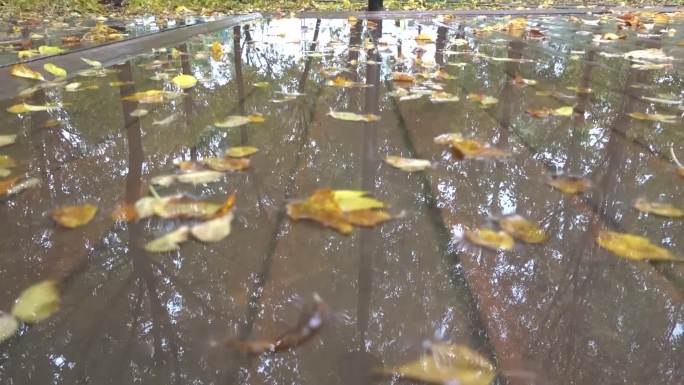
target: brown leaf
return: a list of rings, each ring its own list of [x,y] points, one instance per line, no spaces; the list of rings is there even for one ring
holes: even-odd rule
[[[536,224],[518,215],[514,215],[499,219],[499,225],[501,229],[515,238],[525,242],[534,244],[537,243],[541,243],[547,240],[548,238],[547,234]]]
[[[94,217],[97,212],[97,207],[91,204],[83,204],[85,205],[73,206],[64,206],[53,210],[52,215],[53,219],[62,226],[69,228],[74,228],[82,226],[90,222]]]
[[[547,184],[568,194],[578,194],[583,192],[587,190],[591,186],[591,182],[587,179],[581,177],[575,176],[570,176],[556,175],[546,182]]]

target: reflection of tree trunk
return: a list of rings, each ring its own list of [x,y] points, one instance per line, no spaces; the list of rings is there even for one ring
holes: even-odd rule
[[[303,92],[310,70],[312,61],[310,56],[306,61],[304,69],[302,75],[299,80],[298,92]],[[321,19],[317,19],[314,32],[313,41],[309,50],[313,51],[316,49],[319,32],[320,31]]]
[[[134,203],[139,197],[141,193],[141,186],[143,154],[140,119],[130,114],[137,108],[137,103],[133,101],[126,101],[122,100],[121,103],[128,150],[128,172],[126,178],[126,188],[125,199],[126,203]],[[118,76],[123,85],[120,88],[120,92],[121,98],[135,93],[135,88],[130,61],[125,64],[118,66]]]
[[[241,115],[245,115],[245,89],[242,66],[241,30],[241,26],[233,26],[233,54],[235,73],[235,79],[237,84],[238,96],[238,110]],[[243,145],[247,144],[248,140],[247,132],[245,127],[240,127],[240,144]]]
[[[435,62],[440,66],[444,65],[444,55],[443,53],[446,46],[447,37],[447,33],[448,29],[444,26],[439,26],[437,32],[436,48],[435,57]]]

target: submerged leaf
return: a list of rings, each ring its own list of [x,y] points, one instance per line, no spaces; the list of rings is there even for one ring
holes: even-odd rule
[[[197,239],[204,242],[217,242],[223,239],[229,235],[231,231],[231,224],[234,216],[232,212],[228,212],[227,214],[222,216],[193,226],[191,230],[192,235]]]
[[[59,310],[60,302],[60,298],[57,281],[52,280],[45,280],[26,289],[22,292],[13,305],[11,312],[13,316],[27,323],[35,323],[40,322],[48,318]]]
[[[430,346],[429,351],[423,354],[419,359],[398,367],[382,370],[388,374],[394,374],[414,380],[438,384],[481,385],[489,385],[497,375],[493,366],[484,356],[464,345],[454,345],[443,343],[435,343]]]
[[[237,147],[231,147],[225,151],[225,156],[234,158],[238,158],[247,157],[254,154],[259,151],[258,148],[249,146],[239,146]]]
[[[548,238],[547,234],[536,224],[518,215],[505,217],[499,220],[499,225],[501,229],[515,238],[528,243],[541,243],[547,240]]]
[[[74,228],[82,226],[90,222],[94,217],[97,212],[97,207],[91,204],[84,204],[86,205],[74,206],[64,206],[53,210],[52,217],[56,222],[62,226],[69,228]]]
[[[406,158],[395,156],[388,156],[384,159],[386,163],[396,168],[409,172],[417,171],[421,171],[432,166],[431,162],[427,160],[420,159]]]
[[[649,202],[644,199],[639,198],[634,203],[634,207],[638,210],[645,213],[649,213],[665,217],[674,218],[680,218],[684,217],[684,210],[678,208],[672,205],[673,204],[654,202]]]
[[[669,250],[656,245],[652,243],[646,238],[632,234],[609,231],[601,231],[598,236],[596,242],[603,248],[618,256],[634,260],[661,260],[684,261],[671,254]]]
[[[10,73],[14,76],[24,78],[38,80],[45,80],[42,74],[38,72],[33,70],[27,66],[23,64],[17,64],[12,67]]]
[[[0,311],[0,344],[5,340],[13,336],[16,332],[19,326],[16,318],[9,314],[4,313]]]
[[[514,240],[510,235],[502,231],[496,231],[484,228],[473,230],[466,230],[465,237],[472,243],[495,250],[511,250],[514,245]]]
[[[67,71],[64,69],[54,64],[50,63],[47,63],[43,65],[44,70],[49,73],[59,78],[63,78],[67,76]]]
[[[568,176],[559,175],[551,177],[553,178],[549,180],[548,179],[547,184],[568,194],[578,194],[583,192],[587,190],[591,186],[591,182],[587,179],[581,177],[575,176]]]
[[[351,112],[333,111],[329,111],[328,115],[335,119],[348,121],[361,122],[373,122],[381,120],[379,116],[372,114],[359,114]]]
[[[147,243],[144,247],[145,250],[149,252],[167,252],[179,249],[180,248],[179,244],[188,240],[190,230],[188,226],[182,226],[177,229]]]
[[[195,86],[197,82],[197,80],[195,77],[191,75],[182,74],[173,78],[172,81],[175,85],[182,89],[187,89],[191,88]]]

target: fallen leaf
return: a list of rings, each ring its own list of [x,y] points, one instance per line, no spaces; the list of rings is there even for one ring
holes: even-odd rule
[[[511,250],[514,245],[514,240],[510,235],[502,231],[495,231],[490,229],[483,228],[479,229],[471,230],[466,230],[465,237],[471,242],[475,244],[495,250]]]
[[[52,217],[56,222],[62,226],[69,228],[74,228],[82,226],[90,222],[94,217],[97,212],[97,207],[91,204],[83,204],[85,205],[73,206],[64,206],[53,210]]]
[[[600,232],[596,240],[600,246],[618,256],[634,260],[661,260],[684,261],[671,254],[669,250],[656,245],[652,243],[646,238],[632,234],[609,231],[604,230]]]
[[[649,213],[665,217],[674,218],[680,218],[684,217],[684,210],[678,208],[672,205],[673,204],[654,202],[649,202],[644,199],[639,198],[634,203],[634,207],[638,210],[645,213]]]
[[[44,70],[58,78],[63,78],[67,76],[67,74],[66,70],[51,63],[47,63],[43,65]]]
[[[190,233],[190,230],[188,226],[182,226],[177,229],[145,244],[144,249],[149,252],[167,252],[179,249],[180,248],[179,244],[187,241]]]
[[[60,298],[57,281],[53,280],[45,280],[29,287],[23,291],[15,301],[11,311],[11,314],[18,319],[28,323],[36,323],[47,319],[59,310],[60,302]]]
[[[452,149],[457,157],[463,159],[488,158],[499,158],[511,155],[507,152],[472,139],[462,139],[460,140],[452,140],[450,144]]]
[[[202,163],[212,170],[225,172],[226,171],[240,171],[244,170],[248,168],[250,163],[249,159],[235,159],[228,157],[212,157],[203,159]]]
[[[333,79],[329,80],[325,83],[327,86],[331,86],[341,88],[365,87],[370,87],[371,85],[366,84],[350,80],[342,76],[338,76]]]
[[[483,94],[478,94],[472,93],[468,95],[467,94],[467,99],[480,104],[481,106],[486,107],[493,105],[498,103],[498,99],[494,97],[485,95]]]
[[[250,118],[248,116],[230,115],[224,121],[214,123],[215,126],[221,128],[232,128],[241,126],[247,124],[251,122]]]
[[[221,60],[221,59],[223,55],[223,49],[221,44],[217,41],[216,41],[212,43],[211,48],[212,55],[213,60],[217,61]]]
[[[82,62],[83,61],[90,66],[94,68],[100,68],[102,67],[102,63],[98,61],[85,58],[81,58]]]
[[[574,111],[574,106],[564,106],[555,109],[552,111],[552,115],[556,116],[560,116],[567,117],[572,115]]]
[[[17,135],[0,135],[0,147],[2,147],[13,144],[16,142]]]
[[[73,82],[71,83],[70,83],[65,86],[65,90],[68,92],[76,92],[80,88],[81,84],[80,82]]]
[[[38,50],[39,54],[44,55],[54,55],[59,54],[65,52],[65,50],[59,47],[53,46],[42,45],[38,47]]]
[[[153,120],[152,125],[165,126],[166,126],[170,124],[178,118],[178,113],[174,113],[163,119],[159,120]]]
[[[111,217],[114,221],[121,222],[132,222],[138,219],[138,212],[135,205],[130,203],[122,203],[116,207],[112,210]]]
[[[393,81],[398,82],[402,82],[411,83],[415,81],[415,80],[414,76],[408,73],[398,72],[394,72],[392,75]]]
[[[348,212],[357,210],[376,209],[385,207],[384,203],[376,199],[365,196],[368,193],[363,191],[341,190],[333,190],[333,196],[335,201],[339,206],[342,212]]]
[[[568,176],[558,175],[553,177],[545,183],[568,194],[578,194],[583,192],[587,190],[591,186],[591,182],[587,179],[581,177],[575,176]]]
[[[173,78],[172,81],[175,85],[182,89],[187,89],[191,88],[195,86],[197,82],[197,80],[195,77],[191,75],[182,74]]]
[[[29,178],[13,185],[5,192],[8,196],[11,195],[17,194],[27,189],[36,187],[40,186],[41,182],[39,178]],[[2,194],[2,188],[0,188],[0,194]]]
[[[14,76],[24,78],[38,80],[45,80],[42,74],[38,72],[33,70],[27,66],[23,64],[17,64],[12,66],[10,73]]]
[[[137,92],[131,95],[122,98],[122,100],[127,101],[135,101],[144,104],[164,103],[184,96],[183,92],[174,92],[159,90],[148,90],[146,91]]]
[[[12,187],[16,184],[19,179],[19,177],[14,177],[9,179],[0,181],[0,196],[3,195],[9,195],[8,193]]]
[[[54,106],[42,105],[32,105],[25,103],[20,103],[12,106],[7,109],[8,112],[15,114],[22,114],[30,112],[45,111],[55,108]]]
[[[641,96],[641,99],[644,100],[655,103],[663,104],[668,105],[677,105],[682,104],[682,99],[677,99],[663,98],[653,97]]]
[[[331,111],[327,114],[335,119],[347,121],[362,122],[372,122],[379,121],[380,117],[376,115],[372,114],[359,114],[351,112],[345,112]]]
[[[565,89],[581,94],[588,94],[593,93],[593,89],[586,87],[569,86]]]
[[[457,96],[446,92],[440,92],[436,91],[431,94],[430,99],[431,103],[437,103],[456,102],[460,100],[461,99]]]
[[[225,156],[236,158],[248,157],[254,154],[259,151],[258,148],[249,146],[239,146],[235,147],[231,147],[225,151]]]
[[[0,155],[0,168],[12,168],[16,167],[16,162],[14,159],[7,155]]]
[[[433,37],[423,32],[419,34],[418,34],[415,39],[419,44],[422,43],[431,43],[434,41]]]
[[[655,48],[650,48],[648,49],[636,50],[628,52],[623,55],[626,59],[631,60],[644,61],[657,62],[670,61],[674,58],[666,55],[661,49]]]
[[[192,235],[197,239],[203,242],[217,242],[223,239],[229,235],[231,231],[231,224],[234,216],[232,212],[228,212],[227,214],[222,216],[193,226],[191,230]]]
[[[652,114],[648,114],[640,112],[635,112],[627,114],[632,118],[638,120],[643,120],[659,122],[666,123],[677,123],[678,116],[676,115]]]
[[[432,166],[431,162],[427,160],[420,159],[406,158],[395,156],[388,156],[384,159],[386,163],[396,168],[409,172],[418,171],[422,171]]]
[[[7,339],[13,336],[16,332],[19,326],[16,318],[9,314],[4,313],[0,311],[0,344]]]
[[[262,82],[257,82],[253,84],[254,87],[261,88],[268,88],[272,85],[268,82],[264,82],[266,81]]]
[[[536,224],[518,215],[514,215],[499,219],[499,225],[503,231],[515,238],[530,244],[541,243],[547,240],[548,238],[547,234]]]
[[[419,359],[397,367],[383,370],[384,373],[395,375],[419,381],[438,384],[479,385],[489,385],[494,379],[496,375],[496,370],[484,356],[464,345],[454,345],[443,343],[433,343],[427,352],[422,355]]]
[[[217,181],[225,175],[220,172],[208,170],[198,171],[188,172],[180,174],[164,175],[155,177],[151,179],[151,183],[155,185],[168,186],[177,181],[183,183],[190,183],[194,185],[211,183]]]
[[[130,114],[130,116],[135,117],[141,117],[146,116],[149,112],[148,110],[140,108],[133,110]]]

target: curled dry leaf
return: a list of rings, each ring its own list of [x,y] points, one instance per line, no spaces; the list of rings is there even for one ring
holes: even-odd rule
[[[13,336],[16,332],[19,326],[16,318],[9,314],[4,313],[0,311],[0,344],[5,340]]]
[[[60,302],[60,296],[56,280],[45,280],[27,288],[22,292],[16,300],[12,308],[11,313],[14,317],[27,323],[35,323],[40,322],[48,318],[59,310]]]
[[[182,89],[187,89],[191,88],[195,86],[197,82],[197,79],[193,76],[192,75],[180,74],[172,79],[172,82],[177,86]]]
[[[383,370],[386,374],[395,375],[419,381],[438,384],[481,385],[489,385],[496,376],[496,371],[492,364],[484,356],[464,345],[455,345],[443,343],[433,343],[427,352],[422,355],[419,359],[397,367]]]
[[[47,72],[58,78],[63,78],[67,76],[67,71],[64,69],[54,64],[50,63],[47,63],[43,65],[43,69]]]
[[[258,148],[249,146],[238,146],[236,147],[231,147],[225,151],[225,156],[235,158],[241,158],[250,156],[254,154],[259,151]]]
[[[14,76],[24,78],[38,80],[45,80],[42,74],[38,72],[33,70],[27,66],[23,64],[17,64],[12,67],[10,73]]]
[[[653,214],[665,217],[674,218],[680,218],[684,217],[684,210],[678,208],[671,204],[665,203],[653,202],[649,202],[644,199],[639,198],[634,203],[634,207],[641,212]]]
[[[576,176],[570,176],[556,175],[546,182],[549,185],[565,193],[570,194],[577,194],[581,193],[585,191],[590,187],[591,187],[591,183],[588,179]]]
[[[52,217],[57,223],[64,227],[70,228],[74,228],[82,226],[90,222],[94,217],[97,212],[97,207],[91,204],[83,204],[85,205],[71,206],[64,206],[53,210]]]
[[[406,158],[395,156],[388,156],[384,159],[386,163],[394,167],[408,172],[419,171],[425,170],[427,168],[431,167],[431,162],[427,160],[420,159]]]
[[[647,238],[631,234],[608,231],[605,230],[600,232],[596,240],[600,246],[618,256],[634,260],[660,260],[683,261],[675,256],[668,250],[652,243]]]
[[[224,215],[193,226],[191,230],[192,235],[197,239],[203,242],[217,242],[223,239],[229,235],[231,231],[231,225],[233,218],[233,213],[229,211],[228,213]]]
[[[547,234],[536,224],[522,217],[522,216],[515,215],[502,218],[499,221],[499,225],[501,229],[515,238],[525,242],[534,244],[537,243],[541,243],[547,240],[548,238]]]
[[[465,237],[471,242],[475,244],[495,250],[511,250],[514,245],[514,239],[508,234],[506,232],[493,230],[484,228],[479,229],[471,230],[466,230]]]
[[[384,211],[374,209],[384,207],[383,203],[372,198],[364,197],[365,192],[342,190],[334,191],[330,189],[322,189],[317,191],[305,200],[292,202],[287,205],[287,213],[293,220],[310,219],[332,228],[346,235],[351,233],[354,225],[370,227],[391,219],[390,215]]]
[[[316,294],[313,294],[314,301],[303,310],[296,325],[272,339],[252,340],[232,340],[226,341],[225,346],[229,348],[237,350],[245,354],[254,355],[258,355],[270,352],[276,352],[288,350],[296,347],[308,341],[320,331],[329,317],[330,310],[326,303]]]
[[[188,226],[182,226],[177,229],[145,244],[144,249],[149,252],[167,252],[179,249],[180,248],[179,244],[187,241],[190,233],[190,230]]]
[[[333,111],[329,111],[328,115],[335,119],[348,121],[361,122],[373,122],[381,120],[379,116],[372,114],[359,114],[351,112]]]

